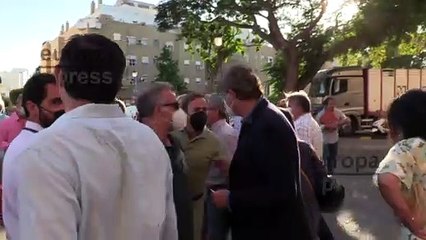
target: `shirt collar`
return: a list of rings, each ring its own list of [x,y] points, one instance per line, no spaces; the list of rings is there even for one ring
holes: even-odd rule
[[[311,113],[306,113],[304,114],[300,116],[298,116],[300,117],[295,120],[296,121],[301,121],[301,120],[309,118],[310,114]]]
[[[193,142],[199,139],[203,139],[206,138],[207,135],[209,130],[205,127],[203,131],[198,135],[192,139],[189,139],[189,135],[186,129],[187,128],[185,128],[181,130],[188,140],[188,142]]]
[[[212,123],[211,129],[213,132],[217,132],[221,127],[227,123],[225,119],[221,119],[217,121],[213,124]]]
[[[86,104],[78,107],[62,115],[57,121],[62,121],[71,119],[82,118],[117,118],[126,117],[126,116],[116,104],[99,104],[89,103],[91,104]]]
[[[39,131],[43,130],[43,127],[39,124],[38,123],[27,120],[25,125],[25,129],[26,128],[34,130]]]

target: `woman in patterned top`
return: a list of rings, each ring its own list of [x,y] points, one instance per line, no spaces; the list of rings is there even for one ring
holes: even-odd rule
[[[426,92],[419,90],[411,90],[395,100],[390,106],[388,113],[388,121],[390,129],[389,136],[395,144],[389,151],[380,164],[373,178],[374,182],[378,187],[383,198],[392,209],[401,223],[401,235],[400,239],[407,240],[417,240],[426,239]]]

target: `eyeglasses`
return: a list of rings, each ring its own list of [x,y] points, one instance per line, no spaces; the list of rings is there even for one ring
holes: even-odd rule
[[[163,104],[160,106],[167,107],[171,107],[175,110],[178,110],[179,108],[179,103],[177,102],[172,102],[174,103],[169,103]]]

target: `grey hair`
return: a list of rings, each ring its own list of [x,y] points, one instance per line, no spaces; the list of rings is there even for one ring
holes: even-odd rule
[[[173,86],[170,84],[166,82],[155,82],[147,89],[141,93],[137,99],[136,104],[136,105],[138,112],[138,117],[140,121],[143,118],[152,116],[157,105],[160,99],[161,92],[165,91],[166,90],[174,90]]]

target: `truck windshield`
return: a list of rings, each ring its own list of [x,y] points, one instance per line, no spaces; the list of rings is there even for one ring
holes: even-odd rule
[[[312,97],[324,97],[329,95],[330,88],[331,78],[327,77],[320,77],[318,78],[314,78],[311,85],[309,92],[309,96]]]

